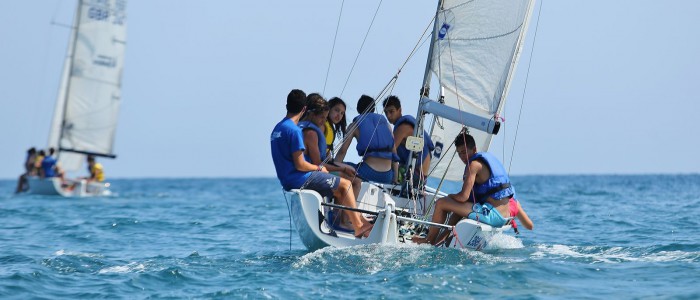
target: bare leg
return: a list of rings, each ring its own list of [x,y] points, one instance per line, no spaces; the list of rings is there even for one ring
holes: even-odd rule
[[[443,197],[437,201],[431,222],[435,223],[444,224],[448,212],[453,212],[453,216],[451,220],[457,216],[461,217],[465,217],[472,211],[472,207],[471,203],[459,202],[447,197]],[[428,242],[434,245],[437,241],[436,239],[439,232],[439,228],[434,226],[429,229],[428,237],[424,238],[414,238],[413,241],[420,244]]]
[[[340,178],[340,184],[338,188],[334,191],[334,196],[340,200],[341,204],[349,207],[356,208],[356,203],[353,190],[350,181],[344,178]],[[352,223],[355,232],[355,236],[358,237],[367,236],[370,230],[373,226],[371,223],[363,222],[363,218],[359,212],[350,211],[346,211],[349,218]]]
[[[25,174],[23,174],[19,176],[17,187],[15,193],[19,193],[23,191],[24,191],[24,187],[26,186],[27,178],[26,179],[27,175]]]
[[[361,181],[359,178],[355,177],[350,177],[346,174],[342,172],[341,173],[341,177],[352,181],[352,188],[354,196],[356,200],[359,199],[359,193],[361,189]],[[350,225],[350,220],[348,214],[348,212],[341,210],[341,221],[342,225],[346,225],[346,226]]]

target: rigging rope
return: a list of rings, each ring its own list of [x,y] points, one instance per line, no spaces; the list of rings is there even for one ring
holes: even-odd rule
[[[343,0],[341,4],[338,20],[332,46],[331,53],[329,60],[327,71],[324,83],[323,92],[324,95],[325,93],[326,87],[330,70],[332,61],[333,59],[334,51],[338,34],[339,27],[342,15],[344,4],[344,0]]]
[[[346,81],[340,94],[340,98],[342,98],[342,96],[351,76],[353,72],[360,55],[368,36],[380,8],[383,0],[380,0],[376,10],[369,27],[366,33],[362,43],[349,73],[346,79]]]
[[[287,196],[284,189],[282,189],[282,192],[285,199],[286,204],[287,204],[289,220],[289,241],[290,253],[292,249],[292,226],[291,213],[291,209],[289,203],[289,202],[286,196]]]
[[[541,15],[541,11],[543,4],[544,0],[542,0],[539,7],[538,12],[538,16],[534,35],[533,40],[533,44],[531,50],[530,56],[528,62],[528,66],[526,74],[525,82],[522,95],[520,109],[518,117],[518,121],[516,125],[516,131],[514,137],[513,146],[511,152],[511,156],[508,169],[508,175],[510,172],[514,155],[515,147],[517,140],[519,126],[524,103],[529,76],[530,71],[531,63],[533,56],[539,24],[540,19]]]

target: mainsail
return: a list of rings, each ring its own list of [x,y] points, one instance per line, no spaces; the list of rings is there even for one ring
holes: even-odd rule
[[[121,85],[126,39],[126,0],[87,0],[78,2],[71,39],[69,45],[59,92],[49,137],[49,146],[60,150],[58,158],[63,168],[69,171],[78,170],[84,159],[84,153],[93,153],[108,156],[112,155],[114,139],[121,96]]]
[[[462,180],[464,165],[455,154],[455,148],[451,143],[467,122],[465,115],[482,117],[480,124],[492,127],[504,106],[511,78],[517,63],[534,2],[534,0],[443,0],[438,8],[428,64],[430,72],[427,72],[424,86],[430,86],[430,73],[436,76],[440,86],[438,97],[439,101],[424,99],[422,109],[435,114],[435,121],[430,135],[436,146],[431,164],[431,176],[441,178],[445,173],[445,179],[455,181]],[[469,133],[475,138],[478,151],[488,150],[493,134],[469,126]],[[459,112],[459,115],[443,113],[440,107]],[[426,109],[426,103],[439,109]]]

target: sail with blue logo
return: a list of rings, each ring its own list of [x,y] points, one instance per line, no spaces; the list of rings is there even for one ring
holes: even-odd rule
[[[113,156],[113,147],[118,115],[121,102],[121,80],[123,71],[126,41],[126,0],[83,0],[78,3],[62,77],[49,137],[49,146],[60,150],[58,155],[59,161],[64,169],[70,171],[78,170],[85,159],[85,153],[106,156]]]
[[[534,3],[534,0],[490,0],[486,1],[444,0],[440,5],[436,16],[429,66],[432,76],[426,76],[429,84],[432,79],[433,93],[431,98],[444,100],[444,106],[495,121],[505,105],[509,85],[517,63]],[[462,129],[465,123],[435,114],[434,124],[425,124],[435,144],[434,157],[431,161],[431,176],[440,178],[445,174],[445,180],[461,181],[465,166],[455,155],[455,148],[452,144],[453,140]],[[476,139],[478,151],[487,151],[494,134],[469,127],[469,133]],[[434,86],[439,84],[436,92]]]

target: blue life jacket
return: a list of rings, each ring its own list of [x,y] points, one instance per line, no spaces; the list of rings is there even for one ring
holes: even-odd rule
[[[435,147],[429,135],[425,131],[423,132],[424,144],[421,160],[416,160],[416,166],[420,167],[427,156],[431,154]],[[397,146],[397,154],[399,158],[399,165],[407,165],[410,159],[410,152],[404,144]],[[400,124],[404,123],[409,123],[415,130],[416,122],[415,117],[408,115],[404,115],[397,120],[394,125],[394,133]]]
[[[297,124],[303,130],[301,131],[308,130],[313,130],[316,132],[318,141],[318,147],[321,161],[325,160],[327,152],[327,146],[324,133],[322,131],[318,126],[313,123],[309,121],[302,121]],[[304,153],[305,160],[308,162],[313,163],[308,155]]]
[[[359,156],[363,157],[366,156],[382,158],[397,161],[399,158],[394,155],[393,150],[394,142],[392,133],[389,129],[388,122],[385,117],[376,113],[367,113],[353,118],[353,122],[358,123],[359,137],[356,148]],[[358,122],[361,118],[363,119],[359,122]]]
[[[56,164],[56,159],[51,156],[47,156],[42,160],[41,164],[41,168],[43,169],[45,177],[55,177],[57,176],[55,172],[54,168]]]
[[[480,161],[488,166],[490,171],[490,177],[483,183],[474,183],[473,191],[478,202],[483,203],[490,197],[497,200],[512,196],[515,194],[514,188],[511,184],[509,177],[502,163],[493,155],[487,152],[479,152],[470,158],[470,162],[476,160]]]

